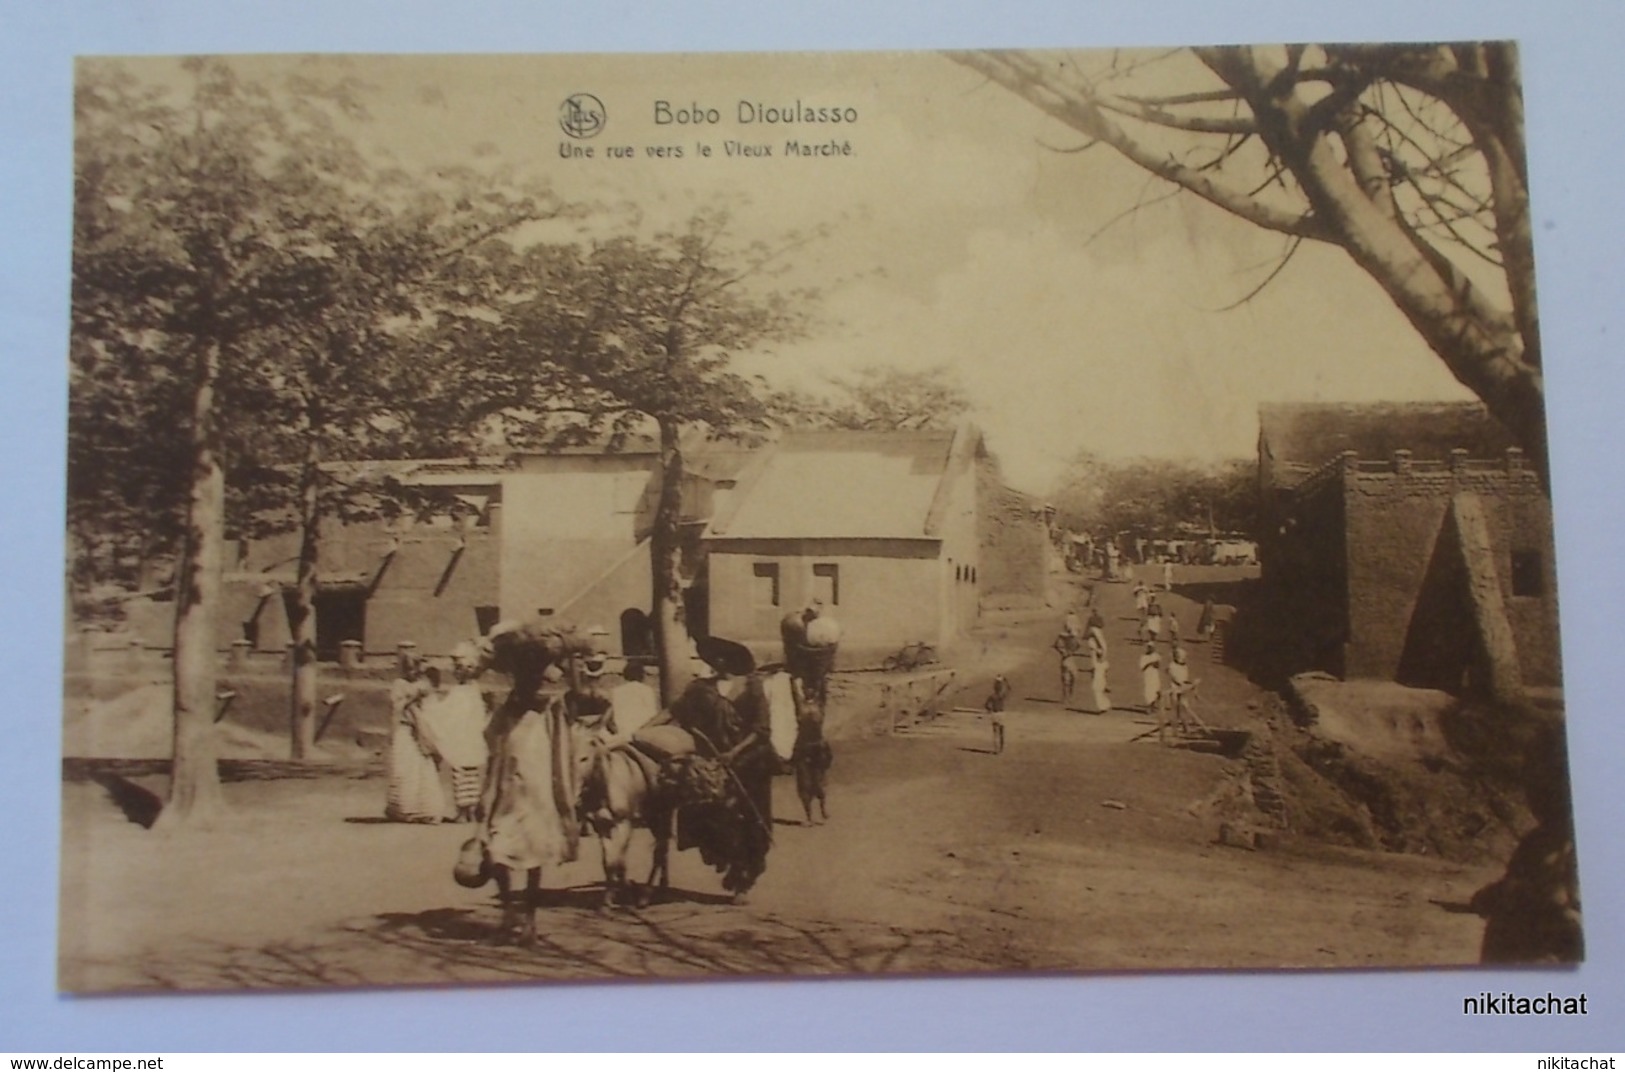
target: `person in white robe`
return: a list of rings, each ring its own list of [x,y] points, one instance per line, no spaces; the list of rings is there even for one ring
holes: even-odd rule
[[[617,731],[621,738],[630,739],[635,733],[653,720],[659,713],[658,695],[645,681],[646,671],[643,663],[635,660],[629,660],[622,672],[623,682],[611,689],[610,695]]]
[[[1092,624],[1088,635],[1088,648],[1091,664],[1091,684],[1095,713],[1105,715],[1111,708],[1112,704],[1108,679],[1109,664],[1107,644],[1103,627]]]
[[[1153,643],[1147,643],[1138,665],[1142,676],[1142,694],[1144,709],[1147,713],[1154,713],[1160,705],[1162,694],[1161,659]]]
[[[1171,712],[1171,720],[1181,733],[1189,732],[1193,727],[1191,696],[1196,684],[1191,678],[1185,648],[1176,645],[1173,649],[1168,671]]]
[[[471,822],[475,820],[483,779],[483,769],[488,758],[488,747],[485,736],[488,713],[483,695],[474,680],[475,658],[470,647],[453,655],[453,682],[448,688],[433,691],[423,702],[422,722],[435,747],[450,783],[456,822]]]
[[[423,662],[414,655],[402,655],[400,671],[390,690],[392,719],[387,765],[386,818],[399,822],[438,823],[447,811],[433,746],[421,723],[422,705],[432,689],[423,672]]]

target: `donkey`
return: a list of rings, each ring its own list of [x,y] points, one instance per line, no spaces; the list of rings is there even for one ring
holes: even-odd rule
[[[637,907],[648,906],[658,879],[660,891],[669,889],[669,854],[675,808],[670,791],[659,785],[653,763],[632,753],[630,746],[606,747],[604,743],[595,739],[579,758],[585,769],[581,779],[580,813],[601,842],[605,880],[603,908],[610,908],[625,903],[627,858],[633,828],[647,828],[654,837],[653,863],[648,877],[637,897]]]

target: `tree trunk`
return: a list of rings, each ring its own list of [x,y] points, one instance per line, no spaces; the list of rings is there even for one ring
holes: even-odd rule
[[[293,597],[289,606],[290,638],[293,644],[290,723],[291,737],[291,756],[295,761],[311,758],[315,742],[318,681],[317,630],[315,608],[318,580],[319,530],[319,495],[321,448],[312,431],[306,430],[309,437],[300,480],[300,521],[301,541]]]
[[[684,461],[678,444],[679,428],[675,422],[660,421],[660,489],[650,539],[654,639],[660,667],[660,697],[662,706],[669,706],[689,681],[688,637],[683,614],[683,600],[679,575],[681,496]]]
[[[218,813],[224,807],[217,767],[217,746],[214,722],[217,700],[216,621],[220,599],[224,538],[224,476],[218,458],[213,408],[220,363],[219,344],[207,343],[198,356],[191,437],[191,479],[182,553],[175,574],[175,614],[173,664],[173,743],[169,793],[157,825],[166,828],[197,824]]]

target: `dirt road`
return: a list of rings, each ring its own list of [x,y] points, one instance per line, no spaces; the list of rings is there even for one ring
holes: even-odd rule
[[[491,948],[480,943],[497,919],[492,893],[455,887],[448,872],[463,830],[371,822],[382,800],[382,780],[273,781],[228,786],[234,814],[219,831],[181,836],[156,835],[126,821],[95,784],[68,785],[64,811],[71,845],[65,865],[62,984],[69,989],[329,985],[708,973],[924,972],[1009,968],[1090,969],[1434,964],[1474,961],[1480,924],[1429,902],[1462,902],[1491,873],[1414,858],[1320,851],[1245,852],[1213,845],[1211,825],[1186,811],[1210,790],[1225,760],[1124,741],[1133,724],[1060,725],[1050,712],[1015,712],[1005,755],[986,754],[980,725],[948,726],[927,737],[879,740],[843,748],[834,775],[831,823],[816,828],[780,824],[769,870],[747,906],[724,905],[715,877],[688,852],[677,856],[674,900],[640,912],[598,914],[594,855],[545,878],[549,893],[538,951]],[[775,806],[782,817],[798,810],[783,779]]]
[[[334,777],[228,783],[231,814],[214,831],[159,835],[130,822],[102,786],[84,781],[65,784],[61,986],[75,990],[364,985],[659,975],[1310,967],[1466,964],[1476,960],[1481,923],[1438,905],[1462,902],[1495,872],[1432,860],[1287,843],[1271,852],[1219,847],[1208,802],[1234,772],[1232,760],[1130,740],[1147,727],[1132,714],[1082,715],[1045,701],[1057,688],[1049,643],[1060,613],[1004,632],[1034,654],[1010,667],[1017,697],[1007,717],[1009,749],[995,757],[983,715],[955,712],[911,734],[840,743],[831,777],[831,822],[804,828],[790,778],[776,784],[776,841],[766,875],[744,907],[725,903],[716,877],[690,852],[675,855],[672,898],[642,911],[599,912],[597,846],[587,841],[580,861],[547,876],[540,945],[532,950],[486,945],[498,915],[492,890],[466,891],[451,882],[450,867],[467,828],[383,823],[381,777]],[[1215,722],[1242,712],[1250,687],[1217,667],[1199,670]],[[1117,651],[1126,654],[1125,586],[1101,592]],[[1114,658],[1114,693],[1137,697],[1137,674]],[[649,847],[640,833],[633,866],[643,867]],[[963,699],[979,701],[983,683],[972,679]]]

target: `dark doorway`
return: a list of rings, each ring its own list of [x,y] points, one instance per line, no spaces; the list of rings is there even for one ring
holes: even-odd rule
[[[629,608],[620,614],[620,629],[622,654],[628,657],[645,657],[654,655],[652,623],[646,613],[636,608]]]
[[[366,591],[360,587],[347,588],[320,589],[315,598],[317,645],[317,658],[322,661],[338,661],[341,643],[346,640],[364,641],[366,602]]]
[[[1453,519],[1447,514],[1437,537],[1431,559],[1414,603],[1395,680],[1403,685],[1461,693],[1470,677],[1477,654],[1477,627],[1468,591],[1467,573]]]

